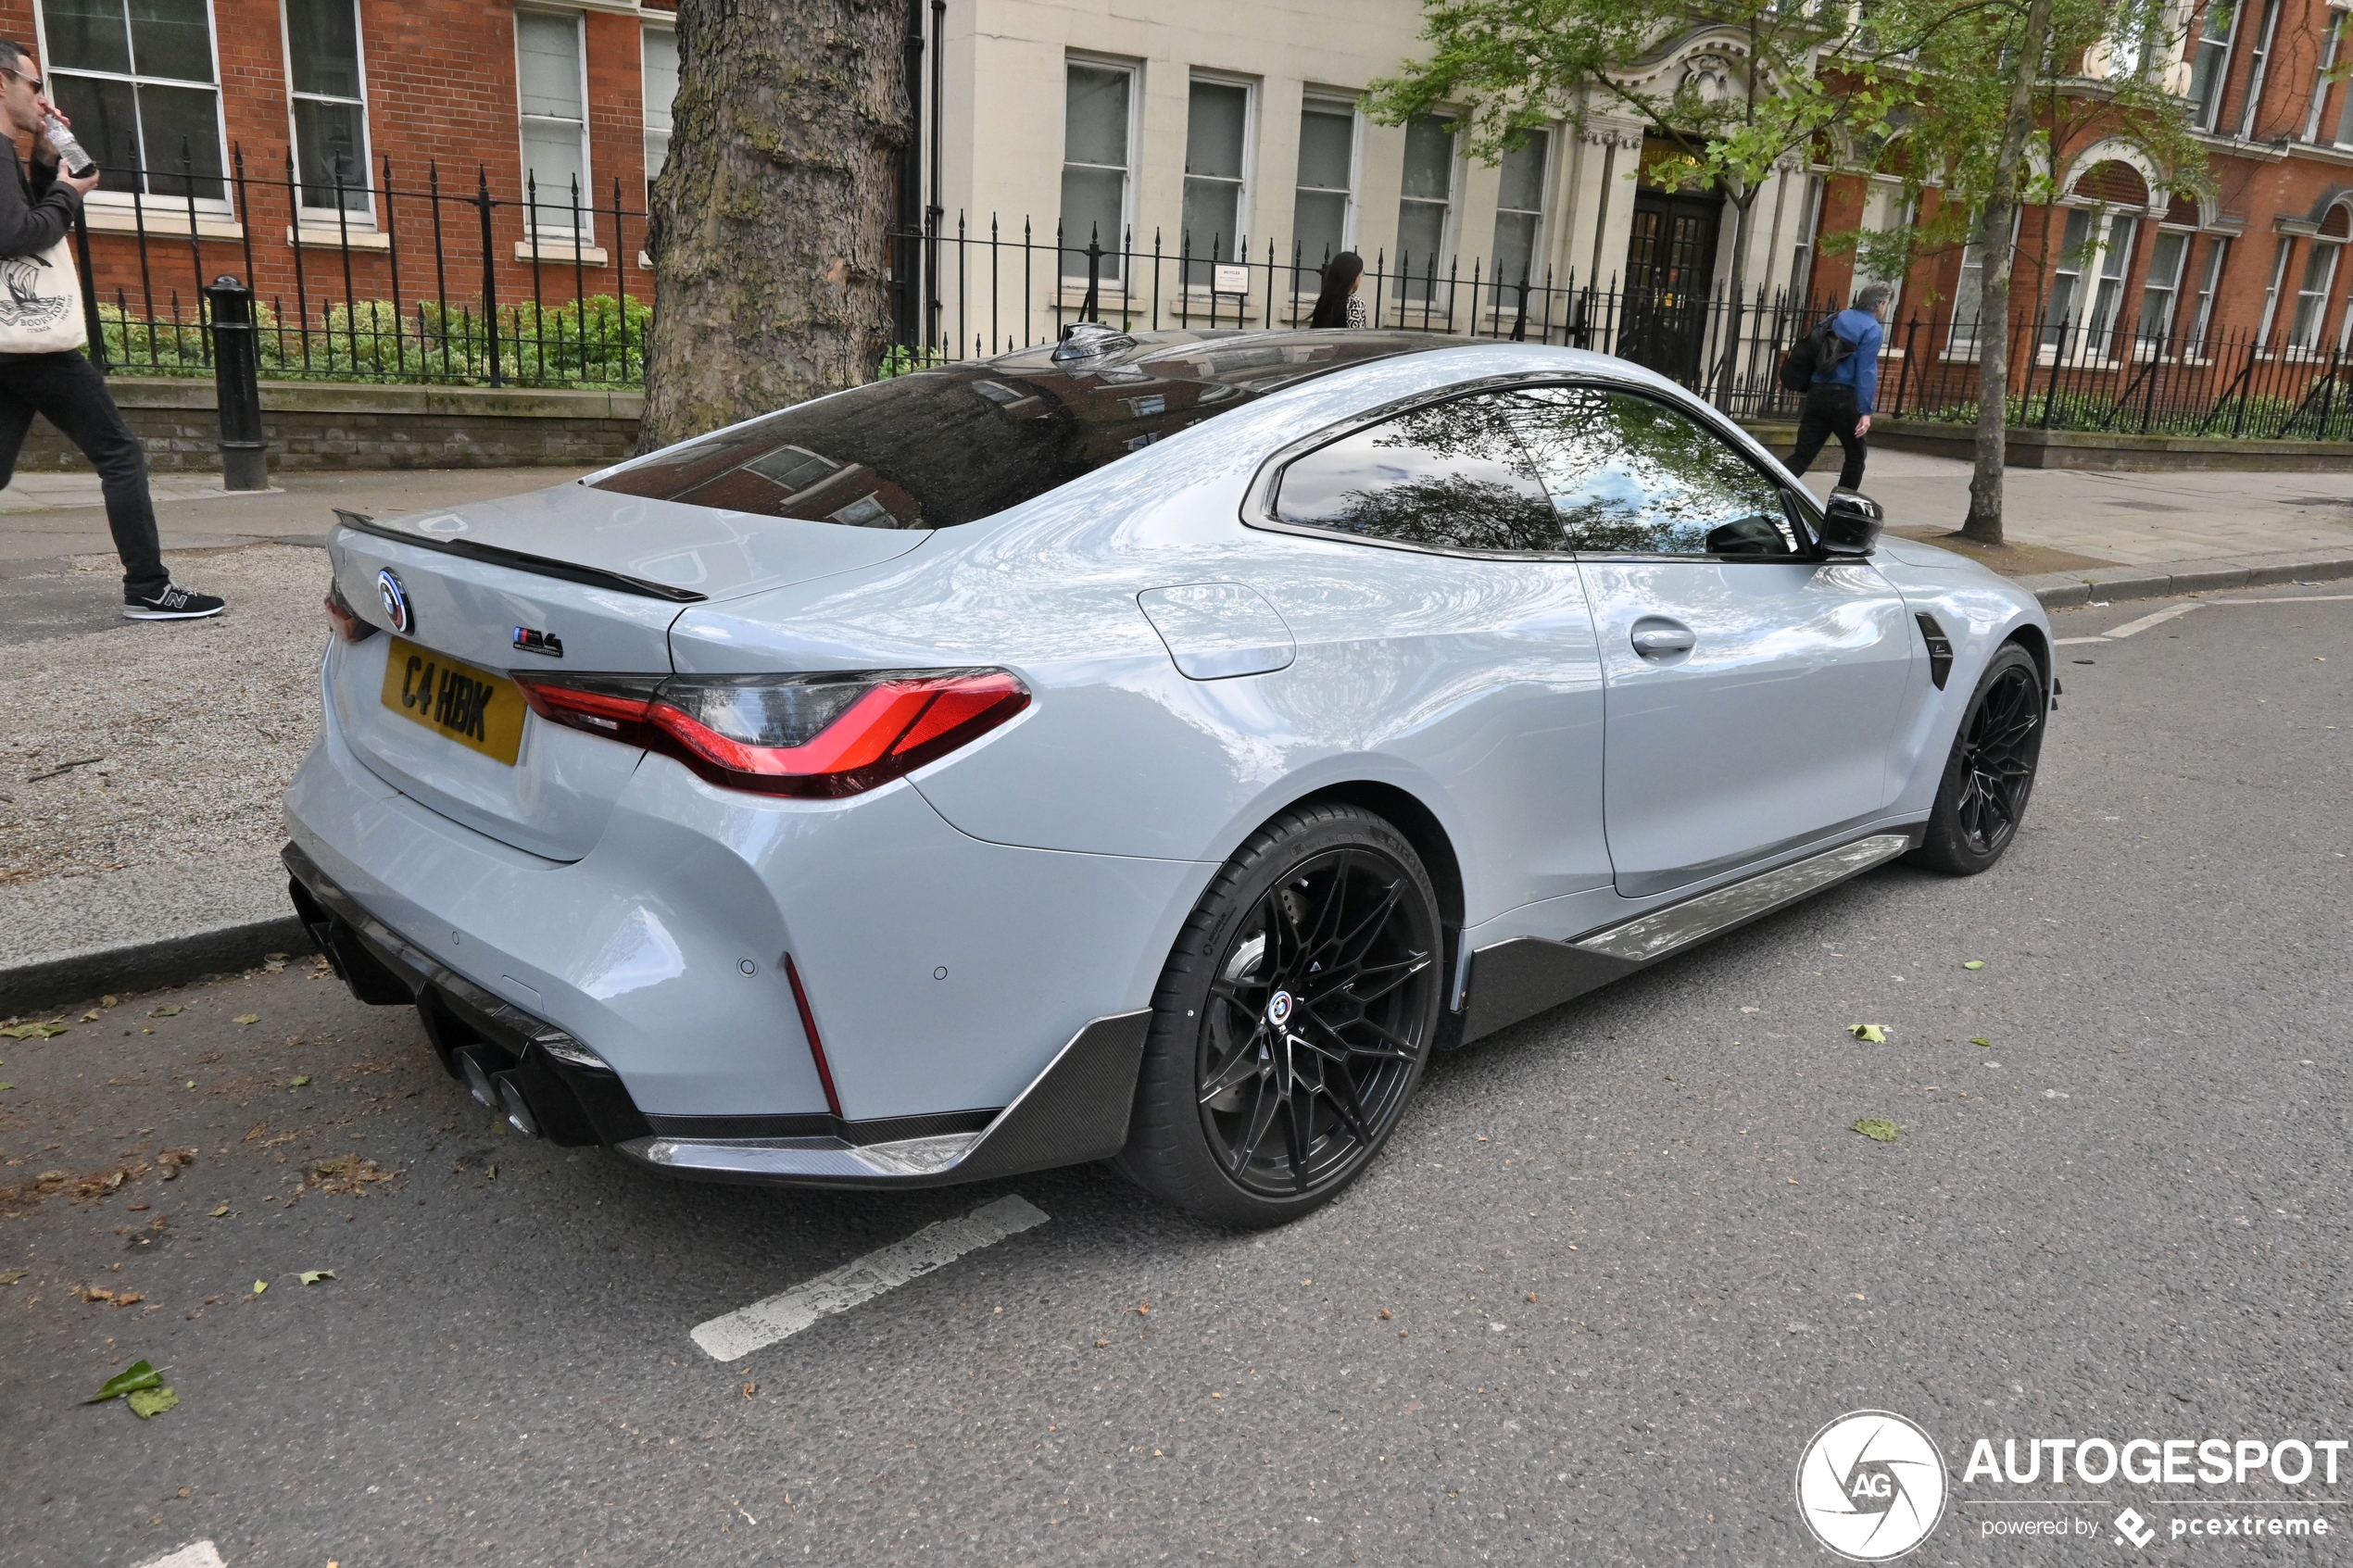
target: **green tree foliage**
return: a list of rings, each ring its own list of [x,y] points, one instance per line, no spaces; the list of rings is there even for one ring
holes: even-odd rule
[[[1703,8],[1671,0],[1430,0],[1422,31],[1432,51],[1394,77],[1374,82],[1365,101],[1369,114],[1390,124],[1433,110],[1456,114],[1468,132],[1472,156],[1495,161],[1531,127],[1564,119],[1579,126],[1599,114],[1635,119],[1676,147],[1680,157],[1654,161],[1644,178],[1665,188],[1719,190],[1736,215],[1730,298],[1743,298],[1755,202],[1778,165],[1806,156],[1833,130],[1881,131],[1902,94],[1882,76],[1890,54],[1917,44],[1859,11],[1788,0],[1730,0]],[[1835,73],[1816,69],[1831,55],[1843,63]]]

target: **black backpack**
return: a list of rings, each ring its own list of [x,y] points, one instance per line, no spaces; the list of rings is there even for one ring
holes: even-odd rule
[[[1856,346],[1833,331],[1834,312],[1796,342],[1784,357],[1779,377],[1783,389],[1795,393],[1805,393],[1818,377],[1831,374]]]

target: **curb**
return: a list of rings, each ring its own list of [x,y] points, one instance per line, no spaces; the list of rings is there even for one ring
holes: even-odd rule
[[[2032,592],[2046,609],[2078,607],[2091,602],[2164,597],[2192,593],[2353,577],[2353,558],[2290,559],[2268,556],[2173,562],[2158,567],[2111,567],[2085,572],[2054,572],[2019,577],[2012,581]]]
[[[238,972],[257,964],[270,952],[308,953],[315,949],[309,935],[297,918],[291,914],[213,928],[153,941],[90,950],[0,969],[0,1016],[28,1012],[110,992],[129,992],[186,983],[205,975]]]

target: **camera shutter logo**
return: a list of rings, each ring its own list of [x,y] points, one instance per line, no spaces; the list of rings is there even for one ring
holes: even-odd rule
[[[1884,1411],[1861,1410],[1834,1419],[1815,1435],[1801,1458],[1795,1485],[1800,1513],[1814,1536],[1833,1552],[1856,1562],[1881,1562],[1899,1557],[1922,1542],[1939,1522],[1946,1501],[1947,1472],[1941,1454],[1924,1430],[1904,1417]]]
[[[412,613],[402,584],[389,568],[379,571],[377,583],[381,601],[395,632],[405,635],[411,632],[413,621]]]

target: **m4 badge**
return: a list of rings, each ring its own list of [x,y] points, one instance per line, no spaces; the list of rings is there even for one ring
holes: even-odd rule
[[[558,659],[564,657],[561,640],[552,633],[523,627],[515,627],[512,633],[512,646],[515,650]]]

